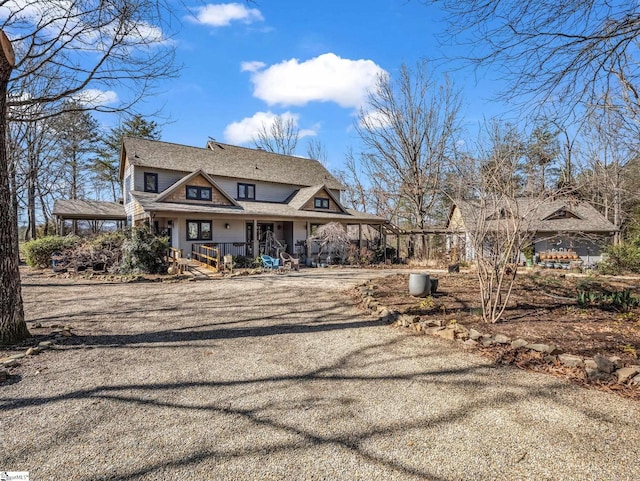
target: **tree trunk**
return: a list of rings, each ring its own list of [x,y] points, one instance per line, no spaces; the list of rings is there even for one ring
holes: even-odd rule
[[[6,141],[7,106],[6,102],[8,81],[15,62],[11,45],[4,32],[0,31],[0,42],[2,49],[0,56],[0,344],[11,344],[16,343],[30,336],[24,319],[24,315],[19,268],[19,255],[15,247],[15,241],[17,234],[17,223],[13,211]]]

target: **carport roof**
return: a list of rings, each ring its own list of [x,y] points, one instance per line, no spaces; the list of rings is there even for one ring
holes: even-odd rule
[[[123,205],[115,202],[83,200],[57,200],[54,204],[53,214],[59,218],[70,219],[99,220],[126,220],[127,216]]]

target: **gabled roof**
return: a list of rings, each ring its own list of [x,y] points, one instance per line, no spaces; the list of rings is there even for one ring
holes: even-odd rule
[[[500,222],[497,212],[501,209],[509,210],[524,219],[523,225],[527,230],[540,232],[611,233],[616,232],[617,228],[601,214],[589,203],[568,198],[562,198],[556,199],[550,198],[542,200],[531,198],[517,198],[513,206],[507,206],[508,202],[495,202],[489,201],[484,213],[488,222]],[[478,216],[481,212],[479,201],[465,201],[459,200],[453,205],[458,207],[465,226],[468,229],[479,221]],[[554,215],[564,210],[570,212],[571,216],[559,217]]]
[[[126,220],[127,216],[123,205],[114,202],[83,200],[56,200],[54,204],[53,214],[59,217],[67,219],[111,220]]]
[[[159,141],[128,137],[123,138],[123,151],[121,156],[120,177],[124,174],[124,159],[126,155],[131,165],[186,172],[185,173],[201,170],[212,176],[217,176],[288,184],[302,187],[323,184],[330,189],[342,190],[344,186],[316,160],[278,154],[256,149],[234,146],[217,142],[209,142],[207,148],[201,148]]]
[[[231,197],[221,188],[217,184],[210,176],[200,169],[199,169],[189,174],[176,182],[164,191],[157,195],[156,201],[160,202],[164,200],[182,186],[185,186],[189,181],[198,176],[201,176],[226,199],[231,203],[236,206],[238,205],[235,200]]]
[[[347,209],[344,208],[339,201],[323,183],[319,185],[298,189],[300,190],[289,200],[288,204],[292,207],[299,210],[308,202],[316,196],[319,192],[324,191],[335,203],[343,213],[347,213]]]

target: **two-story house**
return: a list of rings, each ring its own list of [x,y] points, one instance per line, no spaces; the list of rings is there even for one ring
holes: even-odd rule
[[[318,225],[336,221],[344,225],[372,226],[381,232],[386,219],[345,208],[341,201],[344,186],[318,161],[210,141],[202,148],[136,138],[124,138],[120,161],[120,175],[123,191],[122,214],[128,225],[148,223],[158,231],[168,235],[171,245],[188,253],[194,244],[218,244],[222,254],[257,256],[268,231],[285,246],[290,254],[305,254],[306,242]],[[81,206],[82,201],[64,201],[56,204],[54,212],[61,220],[76,218],[84,212],[86,220],[91,217],[92,206]],[[76,217],[69,216],[75,210]]]

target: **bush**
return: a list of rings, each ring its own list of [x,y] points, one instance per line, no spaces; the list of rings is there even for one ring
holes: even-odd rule
[[[618,275],[627,272],[636,273],[640,273],[640,237],[636,237],[635,239],[615,245],[611,245],[605,250],[606,254],[606,258],[599,264],[598,269],[601,273],[605,274]]]
[[[234,268],[252,268],[261,266],[261,258],[259,257],[255,258],[247,256],[234,256],[233,258]]]
[[[168,238],[164,237],[157,237],[147,225],[142,227],[133,227],[124,232],[124,241],[122,245],[122,260],[119,269],[121,273],[146,273],[150,274],[165,273],[168,266],[165,260],[165,256],[169,246]]]
[[[51,266],[51,256],[56,253],[60,253],[65,250],[75,248],[80,242],[80,238],[73,236],[49,236],[33,240],[25,243],[23,249],[27,265],[38,268],[45,268]]]
[[[374,254],[374,259],[376,263],[383,263],[386,261],[390,262],[396,259],[396,249],[392,247],[388,246],[386,247],[380,246],[375,249]]]

